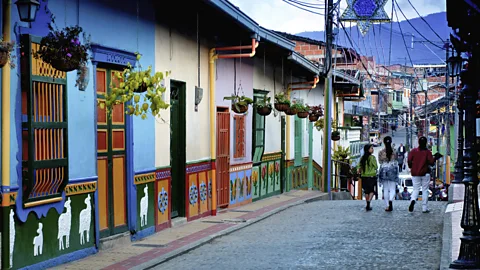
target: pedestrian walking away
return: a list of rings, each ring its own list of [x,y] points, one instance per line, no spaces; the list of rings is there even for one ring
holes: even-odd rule
[[[413,191],[411,196],[411,200],[409,208],[409,212],[413,212],[415,203],[419,195],[420,187],[422,187],[422,212],[427,213],[430,211],[428,207],[428,196],[430,177],[430,168],[441,155],[437,153],[434,158],[431,152],[427,147],[427,137],[420,137],[418,141],[418,147],[411,150],[408,155],[408,165],[411,171],[413,186]]]
[[[385,211],[389,212],[393,211],[393,201],[396,195],[396,187],[399,182],[399,168],[397,160],[396,151],[392,147],[392,139],[389,135],[383,139],[385,148],[380,151],[378,155],[380,166],[378,177],[379,182],[383,185],[384,195],[384,199],[386,206]]]
[[[373,145],[369,144],[364,146],[364,153],[360,160],[359,165],[358,163],[357,168],[361,174],[362,185],[364,192],[366,200],[366,211],[372,210],[370,203],[374,196],[374,188],[377,184],[377,171],[378,165],[375,157],[372,155],[374,150]]]
[[[399,147],[398,146],[397,155],[397,160],[399,168],[399,169],[400,174],[403,170],[404,163],[406,150],[402,143],[401,143]]]

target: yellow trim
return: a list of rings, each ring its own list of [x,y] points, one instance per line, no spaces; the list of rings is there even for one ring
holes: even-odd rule
[[[450,177],[450,165],[451,167],[450,162],[450,156],[447,156],[446,159],[446,184],[450,185],[451,180]]]
[[[155,173],[147,173],[149,174],[144,174],[135,176],[134,179],[134,184],[136,185],[148,183],[153,182],[156,180]]]
[[[9,193],[1,194],[0,196],[2,196],[1,205],[2,207],[6,207],[10,206],[15,205],[16,199],[18,194],[15,192],[11,193]],[[10,196],[13,196],[13,200],[11,200]]]
[[[262,158],[262,162],[271,161],[281,159],[281,154],[283,153],[279,152],[273,152],[269,153],[264,153],[263,157]]]
[[[41,205],[52,203],[58,202],[62,200],[62,197],[57,197],[59,198],[53,198],[39,201],[27,203],[23,206],[26,208],[32,207],[36,206]]]
[[[252,164],[244,164],[240,165],[231,165],[229,171],[230,172],[236,172],[248,170],[252,168]]]
[[[216,114],[215,97],[215,74],[214,70],[215,66],[215,60],[219,57],[215,53],[215,49],[211,49],[209,53],[209,83],[210,89],[209,93],[210,97],[210,143],[211,159],[216,161],[216,141],[215,118]],[[216,167],[215,165],[211,175],[212,181],[212,193],[211,208],[214,214],[216,213],[217,207],[217,198],[216,189],[217,191],[216,182]]]
[[[2,69],[2,128],[2,156],[1,160],[2,166],[2,186],[9,186],[10,184],[10,124],[10,112],[11,108],[10,103],[10,94],[11,90],[10,81],[11,72],[10,67],[10,63],[7,63]],[[11,41],[11,0],[8,0],[3,9],[3,42]]]
[[[87,182],[76,184],[70,184],[66,186],[65,190],[66,196],[76,195],[81,194],[94,192],[97,188],[97,182],[95,181],[90,181],[92,182]]]

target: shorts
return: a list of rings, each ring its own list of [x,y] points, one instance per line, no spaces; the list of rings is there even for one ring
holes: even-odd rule
[[[377,177],[361,177],[362,181],[362,187],[364,191],[364,194],[369,194],[374,192],[374,189],[377,184]]]

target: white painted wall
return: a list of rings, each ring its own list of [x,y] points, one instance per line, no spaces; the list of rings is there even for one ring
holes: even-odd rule
[[[201,70],[200,76],[201,82],[200,87],[203,88],[203,98],[201,102],[198,106],[198,112],[194,111],[195,87],[198,82],[198,78],[197,47],[196,38],[184,35],[177,32],[173,29],[170,37],[168,27],[157,24],[155,31],[156,37],[155,52],[155,65],[156,71],[171,71],[171,75],[166,81],[166,88],[165,99],[168,104],[170,101],[170,79],[186,82],[186,158],[187,162],[208,159],[210,158],[210,147],[209,92],[208,69],[208,57],[209,49],[203,41],[200,48]],[[169,109],[162,112],[162,119],[156,119],[155,128],[155,167],[170,166],[170,113]]]

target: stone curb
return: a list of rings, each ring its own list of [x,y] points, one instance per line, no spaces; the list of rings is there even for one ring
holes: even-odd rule
[[[190,244],[189,244],[171,252],[149,261],[137,266],[131,268],[129,269],[136,270],[150,269],[167,261],[184,254],[188,252],[206,244],[212,241],[217,238],[222,237],[256,223],[269,217],[292,207],[300,205],[312,200],[326,196],[328,199],[328,194],[320,194],[302,199],[296,202],[291,203],[270,211],[259,216],[248,220],[247,222],[231,227],[206,237]]]
[[[452,261],[453,261],[452,256],[452,213],[454,212],[447,212],[449,213],[445,213],[443,226],[442,243],[441,257],[440,264],[440,270],[446,270],[450,269],[449,266]]]

